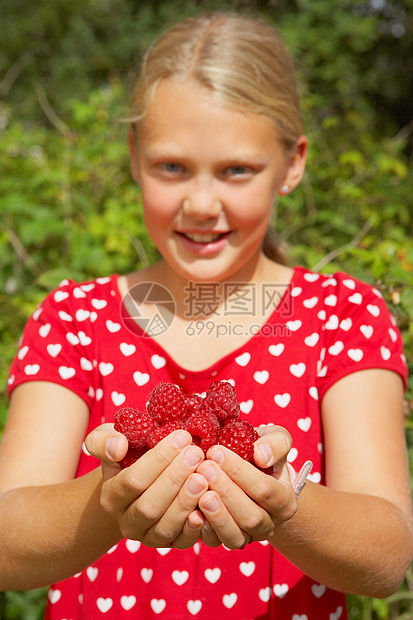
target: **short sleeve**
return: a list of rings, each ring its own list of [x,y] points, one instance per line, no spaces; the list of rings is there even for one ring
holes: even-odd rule
[[[64,386],[74,392],[82,398],[90,409],[92,402],[92,379],[93,363],[90,357],[90,352],[84,345],[88,344],[88,335],[78,329],[75,317],[76,310],[70,302],[71,294],[74,284],[68,281],[64,281],[59,288],[49,294],[37,308],[26,324],[19,346],[18,351],[11,365],[8,382],[8,390],[9,396],[17,386],[30,381],[43,381],[50,382]]]
[[[403,350],[402,338],[394,318],[391,314],[379,290],[365,283],[350,277],[346,274],[339,273],[324,281],[324,308],[323,345],[317,371],[319,394],[321,398],[332,385],[344,376],[363,369],[388,369],[400,375],[406,389],[407,383],[407,365]]]

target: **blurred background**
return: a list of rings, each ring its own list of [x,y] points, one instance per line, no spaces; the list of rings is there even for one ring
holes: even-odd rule
[[[291,195],[280,200],[274,225],[281,240],[286,245],[291,263],[326,272],[343,270],[380,288],[402,330],[409,367],[413,368],[413,0],[186,0],[0,0],[0,437],[7,411],[7,373],[25,322],[40,300],[65,277],[80,280],[142,268],[157,259],[157,251],[147,237],[142,220],[139,191],[130,177],[127,146],[127,126],[120,121],[127,114],[128,90],[133,79],[133,68],[150,42],[162,30],[186,16],[210,10],[232,10],[265,17],[279,29],[294,58],[310,148],[309,164],[301,186]],[[401,589],[387,601],[349,596],[349,617],[358,620],[413,620],[413,573],[411,569]],[[28,592],[0,592],[0,619],[37,620],[44,614],[45,589]],[[411,375],[405,405],[408,452],[413,456],[413,379]]]

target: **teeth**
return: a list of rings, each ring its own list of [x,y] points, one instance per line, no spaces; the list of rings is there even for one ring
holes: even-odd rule
[[[185,236],[191,240],[195,242],[203,243],[207,243],[212,242],[216,240],[220,237],[220,234],[207,234],[197,233],[193,234],[185,233]]]

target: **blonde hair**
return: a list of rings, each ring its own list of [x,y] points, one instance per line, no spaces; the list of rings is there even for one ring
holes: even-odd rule
[[[273,28],[262,20],[231,13],[215,12],[189,18],[167,30],[148,50],[143,60],[139,75],[132,90],[129,119],[137,135],[152,102],[158,84],[164,79],[191,80],[219,96],[224,103],[243,112],[264,115],[273,120],[276,134],[283,144],[287,153],[294,150],[298,138],[303,132],[303,123],[300,111],[298,95],[291,58],[282,40]],[[271,259],[285,262],[276,243],[270,243],[267,237],[263,249]]]

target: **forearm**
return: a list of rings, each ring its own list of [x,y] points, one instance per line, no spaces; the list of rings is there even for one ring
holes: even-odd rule
[[[315,580],[334,589],[351,593],[384,598],[397,589],[412,558],[413,538],[411,521],[393,504],[378,497],[340,492],[318,485],[307,483],[299,499],[297,512],[293,518],[278,527],[270,542],[294,564]]]
[[[43,586],[68,577],[85,568],[102,555],[122,537],[114,520],[105,513],[100,505],[101,472],[99,468],[84,477],[63,483],[46,486],[20,488],[5,493],[0,500],[0,590],[22,590]]]

